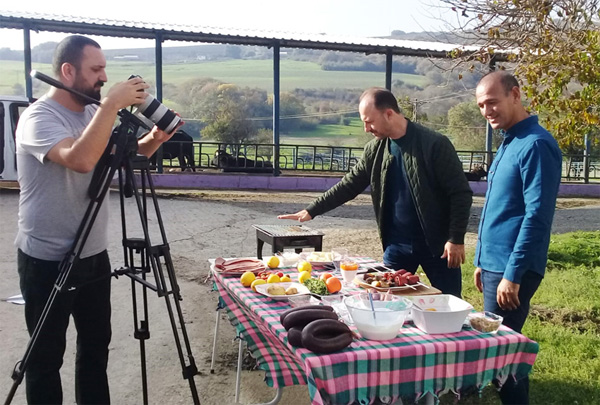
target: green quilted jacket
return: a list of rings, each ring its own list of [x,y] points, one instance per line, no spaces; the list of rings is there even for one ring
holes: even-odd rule
[[[446,137],[420,125],[409,121],[406,134],[400,140],[404,163],[412,195],[420,222],[427,242],[432,254],[440,256],[447,241],[457,244],[464,244],[464,236],[466,232],[472,201],[472,191],[464,174],[461,163],[452,144]],[[338,183],[309,205],[306,209],[313,218],[337,207],[354,198],[370,186],[371,194],[380,237],[385,234],[383,227],[391,222],[387,218],[391,214],[384,205],[385,199],[387,171],[393,157],[389,152],[389,144],[392,140],[386,138],[381,140],[374,139],[365,146],[362,158]],[[383,246],[387,244],[382,240]]]

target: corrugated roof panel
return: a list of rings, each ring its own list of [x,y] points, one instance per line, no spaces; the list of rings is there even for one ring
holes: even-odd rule
[[[436,42],[400,40],[387,38],[372,38],[290,32],[282,32],[269,30],[230,28],[173,24],[112,20],[72,16],[4,11],[0,11],[0,28],[21,28],[26,19],[31,29],[49,31],[85,32],[92,35],[139,38],[154,38],[156,32],[161,32],[164,40],[202,42],[222,42],[235,44],[269,46],[278,41],[284,47],[313,48],[360,52],[382,53],[391,52],[397,55],[408,55],[445,57],[446,53],[458,48],[467,51],[477,51],[478,47],[469,47],[460,45]]]

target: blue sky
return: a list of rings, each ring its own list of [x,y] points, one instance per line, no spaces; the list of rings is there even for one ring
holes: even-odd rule
[[[447,11],[448,7],[435,0],[302,0],[298,1],[276,0],[249,0],[194,1],[174,0],[155,2],[104,0],[99,2],[27,0],[20,3],[4,4],[0,10],[28,12],[142,22],[159,22],[230,28],[265,29],[277,31],[299,32],[362,37],[389,35],[392,30],[402,30],[408,32],[428,30],[447,29],[442,20],[450,18],[452,14]],[[98,42],[105,49],[145,46],[152,47],[154,41],[130,40],[101,37]],[[22,49],[22,32],[18,30],[0,29],[0,47],[9,47],[13,49]],[[32,46],[43,42],[60,40],[66,34],[31,33]],[[195,10],[190,11],[190,3]]]

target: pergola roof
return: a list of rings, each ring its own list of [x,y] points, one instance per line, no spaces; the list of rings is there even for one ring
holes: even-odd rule
[[[465,52],[476,51],[477,47],[435,42],[400,40],[395,39],[336,36],[321,34],[314,34],[201,26],[98,19],[83,17],[4,11],[0,10],[0,28],[22,29],[27,28],[34,31],[58,32],[129,38],[154,39],[158,36],[163,40],[261,46],[270,47],[277,44],[281,47],[318,49],[373,54],[384,54],[441,58],[447,58],[450,51],[460,49]]]

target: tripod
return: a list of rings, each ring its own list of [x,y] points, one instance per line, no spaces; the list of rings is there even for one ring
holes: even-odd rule
[[[113,179],[118,171],[124,266],[111,273],[116,277],[123,275],[131,278],[131,285],[134,321],[135,325],[134,337],[140,341],[141,368],[143,403],[148,405],[148,392],[145,341],[150,338],[148,316],[148,288],[164,298],[182,370],[183,378],[188,380],[194,404],[200,403],[194,379],[198,372],[191,349],[180,304],[181,298],[155,190],[150,173],[148,158],[136,155],[137,145],[136,133],[139,126],[146,126],[136,116],[122,109],[119,113],[121,124],[114,130],[108,145],[96,168],[88,191],[90,202],[80,224],[71,248],[59,265],[59,274],[35,329],[32,333],[23,358],[16,364],[11,376],[14,381],[4,405],[10,404],[19,385],[22,381],[30,358],[47,318],[58,295],[69,288],[67,284],[70,272],[80,259],[80,255]],[[125,204],[125,197],[135,197],[142,234],[141,238],[128,237]],[[158,245],[152,245],[148,225],[148,195],[153,205],[161,241]],[[61,88],[62,83],[33,71],[32,75]],[[141,284],[141,311],[138,311],[138,299],[137,292],[138,284]],[[141,190],[139,190],[135,174],[136,169],[139,173]],[[148,280],[149,275],[153,276],[155,285]]]

